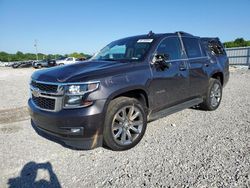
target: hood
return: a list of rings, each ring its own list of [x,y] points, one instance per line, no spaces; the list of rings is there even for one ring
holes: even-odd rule
[[[49,82],[59,82],[63,83],[68,82],[79,82],[88,81],[105,77],[106,76],[111,76],[117,74],[126,72],[130,70],[134,63],[125,62],[109,61],[83,61],[85,62],[80,62],[68,65],[60,66],[41,70],[37,71],[32,75],[32,79],[40,81]]]

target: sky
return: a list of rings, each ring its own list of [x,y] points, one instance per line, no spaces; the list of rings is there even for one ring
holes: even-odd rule
[[[38,52],[47,54],[51,53],[65,54],[75,52],[81,52],[91,54],[95,53],[110,42],[121,38],[135,35],[146,34],[151,30],[155,33],[166,33],[178,31],[183,31],[191,33],[198,36],[219,37],[223,42],[227,41],[231,41],[239,37],[250,40],[250,0],[183,0],[181,1],[171,0],[71,0],[0,0],[0,51],[4,51],[10,53],[16,53],[16,51],[35,53],[34,41],[37,40]]]

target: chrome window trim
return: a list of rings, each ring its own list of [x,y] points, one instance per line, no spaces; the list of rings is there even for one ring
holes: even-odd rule
[[[204,59],[209,59],[209,57],[207,56],[202,56],[204,57],[189,58],[180,59],[165,61],[168,62],[172,62],[185,61],[195,60]]]

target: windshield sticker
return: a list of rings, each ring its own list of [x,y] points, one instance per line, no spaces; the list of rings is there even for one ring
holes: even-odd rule
[[[139,43],[150,43],[154,40],[152,39],[140,39],[136,42]]]

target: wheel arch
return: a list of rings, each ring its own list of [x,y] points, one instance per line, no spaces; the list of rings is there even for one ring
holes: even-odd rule
[[[131,90],[120,94],[114,97],[113,99],[123,96],[126,97],[134,98],[138,100],[148,108],[149,106],[147,93],[144,90],[140,89],[133,89],[135,90]]]
[[[222,72],[216,72],[212,74],[211,77],[211,78],[218,79],[221,83],[222,87],[224,83],[224,76]]]
[[[106,108],[107,110],[107,107],[110,102],[111,101],[116,98],[124,96],[122,97],[125,97],[134,98],[138,100],[143,104],[146,109],[150,108],[149,107],[149,104],[148,95],[146,91],[142,88],[132,88],[128,89],[129,88],[125,89],[115,92],[112,94],[110,96],[107,101],[106,106],[105,110]]]

